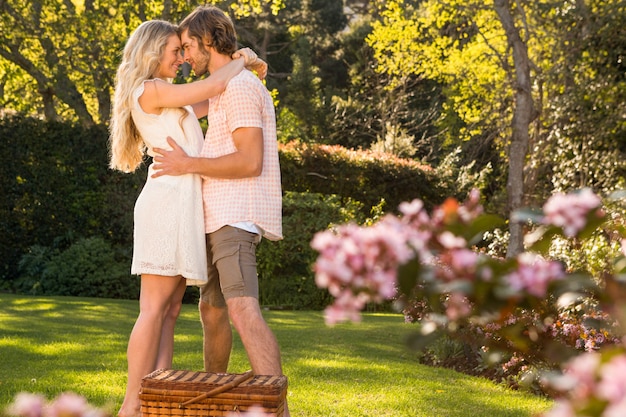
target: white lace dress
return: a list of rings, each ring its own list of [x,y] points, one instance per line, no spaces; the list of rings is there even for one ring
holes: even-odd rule
[[[203,285],[207,280],[206,244],[205,240],[201,185],[201,177],[197,175],[167,176],[152,178],[154,171],[150,164],[146,182],[136,202],[134,212],[134,244],[131,274],[153,274],[167,276],[181,275],[187,279],[187,285]],[[190,113],[181,121],[182,112],[178,109],[165,109],[158,115],[145,113],[139,105],[138,98],[144,93],[144,84],[134,92],[134,106],[132,110],[132,118],[148,149],[148,154],[154,157],[153,148],[171,149],[166,140],[167,136],[171,136],[191,156],[199,155],[203,142],[203,133],[191,107],[187,106],[184,110]]]

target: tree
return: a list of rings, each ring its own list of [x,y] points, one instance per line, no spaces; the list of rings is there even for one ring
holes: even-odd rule
[[[115,74],[121,51],[128,36],[141,22],[151,19],[161,19],[177,22],[199,3],[182,0],[125,2],[120,0],[106,0],[102,1],[38,0],[31,4],[16,0],[0,1],[0,38],[0,108],[5,112],[17,112],[42,116],[49,120],[63,119],[77,121],[86,126],[108,122]],[[334,35],[346,26],[342,0],[261,0],[213,1],[207,2],[225,10],[233,19],[242,45],[251,47],[270,64],[267,88],[278,90],[281,104],[294,109],[293,113],[305,121],[309,137],[317,136],[317,126],[323,126],[325,120],[308,120],[312,113],[324,116],[324,92],[317,81],[320,76],[325,86],[345,82],[345,70],[337,71],[342,66],[334,56],[338,46]],[[301,82],[290,91],[288,85],[292,76]],[[299,95],[303,86],[310,90],[304,101]],[[294,97],[291,103],[288,98],[292,92]]]
[[[412,71],[405,71],[400,74],[391,74],[385,71],[378,71],[376,65],[376,49],[371,47],[371,36],[377,17],[386,22],[397,23],[393,18],[394,13],[410,14],[411,7],[388,9],[380,8],[381,2],[371,2],[366,10],[359,9],[359,14],[352,16],[350,25],[341,35],[341,59],[345,62],[348,69],[348,83],[342,91],[335,91],[332,98],[332,119],[328,124],[326,142],[356,148],[384,147],[393,152],[404,148],[396,145],[404,141],[415,157],[430,162],[442,157],[437,146],[437,134],[433,128],[433,123],[440,111],[440,89],[438,84]],[[394,25],[386,25],[386,29],[393,31]]]
[[[0,107],[12,109],[31,114],[41,114],[48,120],[65,119],[76,120],[86,126],[109,122],[112,88],[118,60],[125,41],[129,35],[142,21],[158,18],[177,21],[189,6],[185,0],[171,0],[159,5],[151,1],[128,2],[119,0],[73,2],[67,1],[37,0],[33,2],[23,2],[16,0],[0,1],[0,37],[0,73],[3,77]]]
[[[514,68],[515,107],[512,122],[510,144],[508,157],[509,161],[509,172],[507,184],[508,205],[511,215],[523,206],[524,198],[524,167],[528,151],[530,123],[537,117],[532,94],[530,66],[531,64],[528,55],[527,45],[528,39],[523,40],[520,35],[520,30],[515,21],[509,0],[495,0],[494,6],[504,29],[512,53]],[[515,221],[510,217],[509,228],[510,236],[507,257],[514,257],[523,251],[523,225]],[[521,16],[517,16],[522,22],[526,21],[523,9],[519,9]]]
[[[297,137],[302,140],[317,141],[325,129],[327,108],[326,90],[335,88],[338,84],[345,84],[346,72],[343,64],[335,56],[340,45],[336,42],[336,34],[344,28],[347,21],[341,0],[301,0],[293,1],[261,0],[263,1],[228,2],[220,3],[223,8],[228,8],[236,26],[242,44],[252,47],[259,55],[269,63],[268,88],[278,91],[278,105],[279,125],[286,124],[291,126],[282,130],[296,130],[288,135]]]
[[[626,26],[626,3],[617,1],[580,1],[555,2],[535,13],[535,18],[545,31],[545,48],[551,51],[550,60],[539,60],[543,90],[542,133],[533,145],[533,155],[551,155],[550,161],[543,158],[532,158],[531,163],[537,166],[535,181],[545,180],[555,191],[564,192],[570,189],[588,186],[607,194],[624,186],[624,160],[623,153],[626,149],[626,124],[622,116],[626,110],[626,33],[618,28]]]
[[[623,106],[625,93],[623,69],[624,41],[620,30],[616,42],[607,34],[624,25],[624,4],[618,1],[575,0],[563,1],[544,0],[536,2],[498,0],[491,4],[475,1],[423,1],[412,13],[406,13],[402,0],[388,3],[385,19],[375,22],[369,42],[375,52],[378,71],[397,76],[409,71],[441,83],[445,99],[438,125],[449,147],[465,144],[464,149],[493,149],[500,163],[509,166],[505,204],[497,210],[510,212],[521,204],[527,205],[542,199],[554,189],[565,190],[582,186],[601,187],[606,190],[616,186],[623,176],[619,155],[620,137],[624,137]],[[519,230],[510,223],[512,233],[510,255],[517,253],[521,246]],[[490,200],[498,202],[500,192],[495,191]]]

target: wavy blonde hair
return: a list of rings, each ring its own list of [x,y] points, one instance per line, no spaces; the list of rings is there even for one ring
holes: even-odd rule
[[[133,106],[133,92],[146,80],[153,78],[169,38],[173,35],[177,35],[177,27],[169,22],[158,20],[153,20],[142,23],[130,36],[124,48],[122,59],[117,71],[109,138],[110,156],[110,168],[126,172],[134,172],[142,162],[145,151],[145,144],[131,117],[131,110]]]

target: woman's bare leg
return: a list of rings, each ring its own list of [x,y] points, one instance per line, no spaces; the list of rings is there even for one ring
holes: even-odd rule
[[[165,317],[162,329],[160,345],[155,369],[171,369],[172,365],[174,349],[174,338],[176,322],[181,310],[182,300],[186,290],[186,284],[185,279],[181,280]]]
[[[128,370],[128,379],[125,397],[122,405],[118,413],[118,417],[140,417],[140,409],[139,392],[142,378],[146,375],[155,370],[164,321],[174,297],[180,285],[181,277],[166,277],[154,275],[141,275],[140,312],[130,336],[127,350]]]

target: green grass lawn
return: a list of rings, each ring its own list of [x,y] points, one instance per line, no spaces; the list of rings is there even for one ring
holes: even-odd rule
[[[281,311],[267,311],[264,316],[278,338],[282,353],[284,372],[289,378],[288,399],[292,416],[309,417],[335,416],[342,417],[384,416],[395,417],[528,417],[550,407],[550,401],[528,394],[510,390],[484,379],[472,377],[446,369],[424,366],[417,363],[416,354],[405,347],[404,339],[413,329],[412,325],[404,323],[402,316],[395,314],[365,314],[362,323],[326,327],[321,312]],[[5,408],[19,391],[39,392],[51,398],[65,391],[73,391],[85,396],[92,404],[106,409],[114,415],[123,397],[126,377],[126,343],[138,311],[138,301],[64,297],[34,297],[0,294],[0,408]],[[176,332],[174,367],[180,369],[202,370],[202,333],[195,305],[184,305]],[[250,368],[240,341],[236,338],[230,365],[230,372],[242,372]]]

